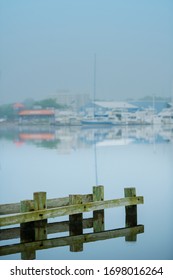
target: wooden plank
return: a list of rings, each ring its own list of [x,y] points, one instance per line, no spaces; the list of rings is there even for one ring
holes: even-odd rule
[[[84,234],[77,236],[71,236],[55,238],[39,241],[31,242],[23,244],[19,244],[2,246],[0,252],[0,256],[19,253],[23,251],[27,248],[30,250],[34,249],[35,250],[49,249],[52,248],[64,246],[69,246],[79,242],[80,243],[86,243],[109,239],[114,238],[123,237],[127,235],[134,234],[140,234],[144,232],[144,227],[143,225],[139,225],[134,227],[128,228],[123,228],[111,230],[103,231],[105,232],[91,233]]]
[[[20,203],[12,203],[10,204],[4,204],[0,205],[0,215],[4,215],[20,213]],[[64,198],[59,198],[47,199],[47,207],[48,209],[53,208],[65,206],[69,205],[69,197],[62,197]],[[85,194],[87,195],[82,195],[82,199],[83,203],[91,202],[92,200],[93,195],[91,194]],[[34,211],[34,200],[27,200],[30,205],[31,210],[33,209]]]
[[[0,215],[4,215],[11,214],[20,213],[20,203],[14,203],[10,204],[4,204],[0,205]],[[58,207],[65,206],[69,205],[69,197],[63,197],[65,198],[60,198],[48,199],[47,202],[47,208],[53,208]],[[31,211],[34,210],[34,200],[28,200],[28,204],[29,202],[30,204]]]
[[[0,241],[14,239],[16,239],[20,237],[20,227],[16,227],[14,228],[0,229]]]
[[[63,222],[48,223],[47,226],[47,234],[54,234],[58,233],[67,232],[69,231],[69,221],[61,221]],[[14,228],[0,229],[0,241],[14,239],[16,239],[20,237],[20,227],[16,227]],[[93,218],[86,218],[88,219],[83,219],[83,229],[93,228]]]
[[[1,204],[0,207],[0,215],[4,215],[11,214],[20,213],[20,203],[12,203],[8,204]]]
[[[25,222],[34,221],[63,216],[85,212],[89,212],[91,211],[105,209],[114,207],[127,206],[138,204],[143,204],[143,197],[141,196],[136,196],[138,197],[133,197],[116,199],[103,201],[85,203],[76,205],[72,205],[55,208],[49,209],[30,212],[25,213],[17,214],[10,216],[0,217],[0,226],[4,226],[21,223]]]

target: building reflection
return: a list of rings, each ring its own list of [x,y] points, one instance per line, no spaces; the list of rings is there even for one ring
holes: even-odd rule
[[[61,126],[57,127],[45,126],[41,127],[37,126],[21,126],[18,130],[14,129],[13,130],[5,129],[4,130],[0,129],[0,138],[5,138],[13,141],[16,145],[20,147],[23,143],[30,143],[40,147],[48,148],[52,149],[56,149],[58,153],[66,154],[78,149],[86,149],[93,145],[100,146],[115,146],[124,145],[145,143],[149,144],[165,142],[173,142],[173,127],[169,126],[122,126],[102,127],[88,128],[80,126]]]

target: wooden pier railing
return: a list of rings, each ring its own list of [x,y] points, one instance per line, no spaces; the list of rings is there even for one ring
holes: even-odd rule
[[[93,242],[98,240],[102,240],[124,236],[126,241],[136,241],[137,234],[144,232],[144,225],[137,225],[137,204],[144,204],[143,196],[136,196],[136,192],[135,188],[124,188],[124,197],[119,199],[104,200],[104,186],[94,186],[92,194],[82,195],[69,195],[69,197],[53,199],[46,199],[46,192],[36,192],[33,196],[33,200],[25,200],[15,204],[8,204],[0,205],[0,226],[5,228],[0,230],[0,240],[7,240],[16,238],[20,238],[20,243],[16,244],[6,245],[0,247],[0,256],[5,255],[19,253],[20,251],[22,259],[35,259],[36,250],[45,249],[62,246],[70,246],[70,251],[76,252],[83,250],[83,244],[89,242]],[[104,211],[106,208],[125,206],[125,227],[123,228],[109,230],[105,230]],[[46,219],[69,215],[69,221],[50,223]],[[69,232],[69,236],[60,237],[48,239],[48,235],[54,233],[65,232]],[[83,219],[83,213],[93,211],[93,218]],[[85,234],[82,231],[86,228],[93,228],[93,232]],[[8,225],[20,224],[20,227],[6,228]]]

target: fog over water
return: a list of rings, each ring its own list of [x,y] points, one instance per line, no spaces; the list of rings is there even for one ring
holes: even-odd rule
[[[22,128],[16,131],[0,130],[0,165],[1,203],[16,203],[26,199],[32,199],[33,192],[42,191],[47,192],[47,198],[66,197],[70,194],[87,194],[92,193],[92,187],[97,183],[104,186],[104,194],[105,200],[124,197],[124,187],[135,187],[137,196],[144,196],[144,204],[137,205],[137,223],[144,226],[144,232],[137,234],[137,241],[130,242],[126,241],[124,236],[117,238],[111,238],[90,242],[84,242],[82,252],[71,252],[69,246],[58,246],[54,248],[40,250],[36,249],[36,259],[150,259],[173,259],[172,232],[173,228],[172,215],[172,204],[171,200],[173,193],[172,161],[173,157],[172,129],[163,127],[138,126],[136,127],[121,127],[85,129],[78,127],[63,127],[44,131],[35,127],[26,130]],[[105,209],[105,231],[125,227],[125,207]],[[48,234],[48,238],[70,237],[69,228],[53,234]],[[7,255],[2,255],[0,259],[21,259],[21,253],[10,253],[10,247]],[[8,244],[19,243],[21,239],[1,240],[0,246]],[[83,233],[93,233],[93,228],[84,228]],[[62,216],[57,221],[68,221],[69,216]],[[83,218],[92,217],[92,212],[84,213]],[[51,140],[45,140],[49,134],[53,135]],[[49,223],[57,222],[55,218],[49,219]]]
[[[144,204],[137,205],[137,223],[135,213],[132,227],[127,224],[125,207],[105,209],[105,219],[100,214],[95,218],[92,212],[83,213],[83,220],[79,222],[82,231],[74,236],[74,225],[70,224],[68,216],[50,218],[47,222],[32,224],[30,237],[24,225],[14,225],[14,229],[2,228],[0,243],[0,259],[25,259],[29,258],[44,260],[98,259],[113,260],[134,260],[138,259],[173,260],[173,245],[172,241],[173,223],[172,217],[173,177],[172,173],[173,151],[173,134],[172,115],[152,116],[152,121],[148,122],[142,118],[134,121],[134,117],[141,113],[150,114],[155,107],[157,113],[167,106],[170,99],[163,98],[173,97],[173,0],[167,0],[72,0],[0,0],[0,105],[11,103],[10,106],[0,106],[0,204],[18,203],[22,200],[32,200],[34,192],[47,192],[47,198],[56,198],[67,197],[71,194],[92,194],[92,187],[96,185],[104,185],[104,200],[110,200],[124,197],[124,188],[136,188],[136,196],[143,196]],[[92,113],[104,119],[107,113],[113,113],[115,108],[110,112],[103,101],[101,110],[95,101],[95,107],[90,104],[88,97],[95,100],[127,101],[125,102],[109,102],[117,108],[116,121],[109,126],[105,123],[88,126],[82,122]],[[125,122],[123,117],[127,107],[132,111],[138,109],[137,115],[129,114]],[[69,106],[67,111],[58,109],[64,104]],[[58,95],[62,95],[62,103],[58,100]],[[66,94],[71,95],[65,103]],[[33,102],[42,99],[48,99],[41,102]],[[49,107],[57,110],[44,110]],[[111,234],[115,229],[117,236]],[[139,100],[148,95],[148,99]],[[169,108],[166,113],[172,113]],[[30,111],[23,110],[24,106]],[[130,105],[130,98],[134,99]],[[39,237],[40,232],[45,235]],[[56,100],[50,99],[55,96]],[[81,94],[80,98],[75,97]]]
[[[147,0],[143,1],[133,0],[129,1],[99,0],[92,1],[68,0],[63,1],[57,0],[32,0],[28,1],[16,0],[0,0],[0,58],[1,62],[0,69],[0,104],[21,101],[27,98],[39,99],[65,92],[71,93],[88,94],[92,97],[93,91],[93,69],[94,53],[97,57],[97,99],[112,99],[116,100],[130,97],[139,98],[147,95],[170,96],[172,91],[173,71],[173,60],[172,56],[173,42],[173,4],[172,0]]]

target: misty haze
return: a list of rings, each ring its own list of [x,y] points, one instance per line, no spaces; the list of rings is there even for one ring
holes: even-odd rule
[[[173,260],[172,233],[173,229],[172,214],[173,177],[172,173],[173,151],[173,19],[173,1],[169,0],[130,0],[119,1],[111,0],[72,0],[33,0],[27,1],[0,0],[0,186],[0,260],[166,260]],[[157,276],[161,275],[162,271],[158,269]]]

